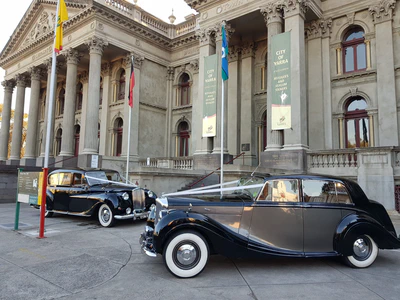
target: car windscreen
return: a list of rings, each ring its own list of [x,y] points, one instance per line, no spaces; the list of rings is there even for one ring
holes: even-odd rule
[[[107,177],[106,173],[103,171],[93,171],[91,172],[86,172],[86,175],[85,175],[89,185],[103,184],[107,184],[109,179]]]
[[[242,178],[239,180],[237,185],[238,189],[233,192],[236,193],[243,193],[251,195],[252,198],[256,198],[262,188],[264,184],[264,179],[259,177],[245,177],[247,178]]]

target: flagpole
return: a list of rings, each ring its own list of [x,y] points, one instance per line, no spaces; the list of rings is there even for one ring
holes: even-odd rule
[[[127,149],[127,154],[126,171],[126,184],[128,184],[129,180],[128,181],[129,171],[129,167],[130,149],[130,140],[131,124],[131,120],[132,108],[129,104],[129,108],[128,129],[128,133],[127,144],[128,142]]]
[[[45,153],[43,171],[43,175],[42,194],[40,215],[39,234],[39,238],[44,238],[45,215],[46,207],[47,186],[48,166],[50,147],[51,126],[52,122],[52,115],[53,105],[55,94],[55,84],[56,56],[55,47],[56,41],[57,21],[56,19],[54,30],[54,39],[52,57],[51,75],[50,86],[50,94],[48,100],[49,100],[47,114],[47,125],[46,136]],[[57,16],[59,12],[60,0],[57,1],[56,16]]]
[[[223,169],[224,162],[223,159],[224,152],[223,154],[224,144],[224,89],[225,83],[224,85],[224,80],[222,80],[222,91],[221,96],[222,94],[221,105],[221,157],[220,155],[221,161],[221,165],[220,169],[221,173],[220,178],[220,182],[221,186],[224,182]],[[221,199],[223,195],[223,193],[222,189],[220,193]]]

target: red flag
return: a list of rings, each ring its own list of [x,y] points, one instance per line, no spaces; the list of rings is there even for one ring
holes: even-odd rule
[[[134,68],[134,58],[132,55],[131,60],[131,70],[129,86],[129,106],[132,107],[133,107],[133,89],[135,85]]]

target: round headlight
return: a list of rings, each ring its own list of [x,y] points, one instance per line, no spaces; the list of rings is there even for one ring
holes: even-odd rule
[[[129,214],[127,215],[131,214],[132,211],[131,208],[127,208],[126,210],[126,214]]]
[[[148,193],[149,197],[154,198],[154,195],[152,191],[149,191]]]
[[[123,200],[129,200],[129,194],[126,192],[125,191],[122,195]]]

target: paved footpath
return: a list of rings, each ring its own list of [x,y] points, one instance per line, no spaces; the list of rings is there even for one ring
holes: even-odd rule
[[[106,300],[115,299],[289,299],[391,299],[400,300],[400,250],[387,250],[381,251],[374,265],[369,268],[360,270],[352,269],[344,265],[337,259],[286,259],[278,258],[261,260],[232,260],[219,256],[212,256],[203,273],[193,279],[178,279],[171,275],[163,265],[162,257],[150,258],[141,253],[138,240],[144,226],[144,221],[133,222],[129,221],[118,222],[114,228],[103,228],[93,219],[59,215],[46,221],[46,239],[38,239],[39,211],[21,203],[20,224],[19,231],[14,231],[15,204],[0,204],[0,300],[69,299],[83,300],[88,299]],[[397,232],[400,233],[400,217],[393,217]]]

